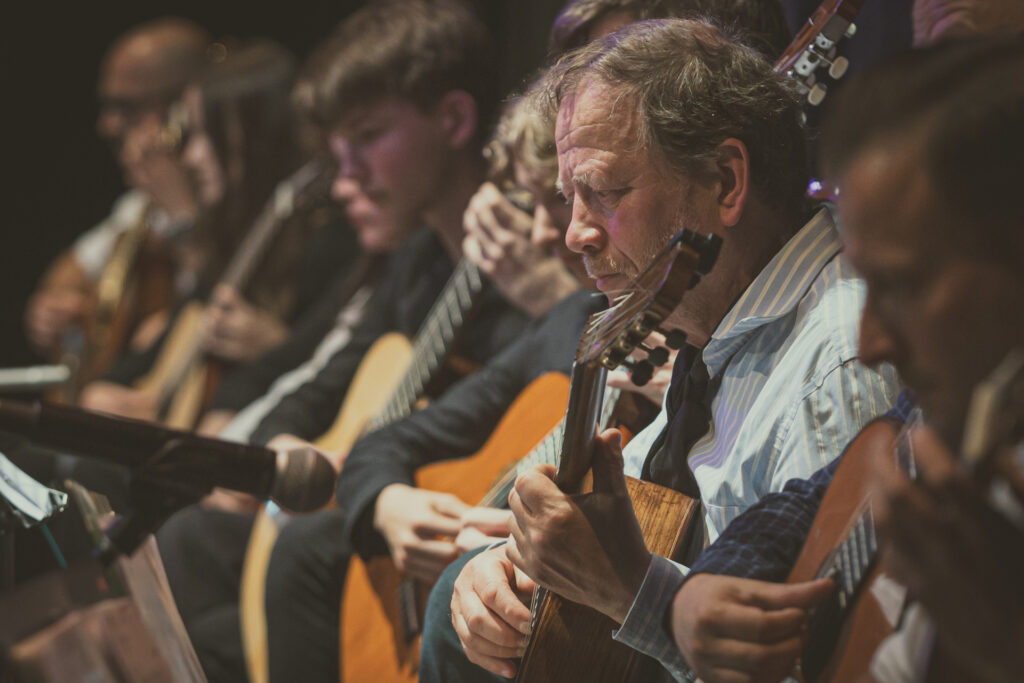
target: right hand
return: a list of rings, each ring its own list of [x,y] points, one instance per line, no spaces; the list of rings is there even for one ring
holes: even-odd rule
[[[30,299],[26,308],[25,319],[28,339],[37,353],[48,354],[54,352],[60,344],[61,338],[72,326],[84,324],[92,306],[92,298],[82,290],[60,287],[40,289]]]
[[[516,672],[515,659],[523,656],[529,632],[531,615],[527,602],[538,586],[507,559],[504,547],[498,547],[481,553],[468,562],[456,579],[451,605],[452,623],[468,659],[490,672],[510,679]]]
[[[671,624],[674,638],[691,669],[706,683],[744,683],[780,681],[789,676],[802,649],[802,635],[809,611],[834,589],[833,581],[826,579],[797,584],[781,584],[713,574],[697,574],[687,580],[676,594],[671,607]]]
[[[157,412],[157,406],[154,398],[151,394],[118,384],[102,380],[90,383],[83,390],[79,400],[80,405],[84,408],[130,418],[145,420],[155,420]]]
[[[460,530],[462,516],[470,507],[453,495],[415,488],[402,484],[393,484],[381,490],[375,505],[374,526],[385,538],[397,568],[415,578],[434,583],[445,568],[458,556],[459,551],[453,540]]]

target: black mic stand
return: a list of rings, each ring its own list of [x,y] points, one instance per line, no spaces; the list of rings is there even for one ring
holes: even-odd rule
[[[212,491],[213,486],[202,484],[188,484],[167,475],[175,471],[175,456],[186,451],[188,444],[182,439],[171,439],[163,444],[159,450],[145,459],[141,465],[132,472],[129,487],[130,510],[119,518],[107,532],[107,539],[101,547],[99,558],[103,564],[109,566],[120,554],[131,555],[149,535],[156,532],[172,514],[199,501]]]

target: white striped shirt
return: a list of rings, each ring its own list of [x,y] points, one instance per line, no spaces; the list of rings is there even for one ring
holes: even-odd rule
[[[805,478],[834,459],[869,420],[889,409],[899,390],[896,371],[888,365],[872,371],[857,360],[858,323],[866,289],[842,255],[838,233],[828,211],[823,209],[787,243],[751,284],[716,329],[702,354],[710,375],[711,421],[710,431],[695,444],[687,458],[701,492],[708,543],[714,540],[731,520],[769,492],[780,491],[790,478]],[[671,598],[664,586],[678,584],[678,569],[666,562],[655,561],[616,639],[661,659],[677,649],[662,627],[664,612]],[[664,407],[661,416],[625,448],[626,473],[637,477],[650,446],[666,422]]]

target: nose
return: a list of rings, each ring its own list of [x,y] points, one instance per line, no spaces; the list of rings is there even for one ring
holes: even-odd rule
[[[596,221],[593,212],[589,211],[578,195],[574,198],[571,219],[566,234],[566,243],[569,249],[579,254],[598,252],[602,250],[606,243],[606,234],[600,225]]]
[[[338,181],[345,179],[352,181],[360,181],[366,178],[367,165],[359,148],[339,138],[335,138],[332,142],[332,149],[338,163]]]
[[[344,202],[350,200],[358,194],[359,190],[359,183],[349,177],[343,175],[339,172],[331,186],[331,194],[334,199],[340,202]]]
[[[862,363],[873,367],[887,361],[894,363],[898,361],[899,344],[877,311],[877,307],[869,296],[862,311],[858,343],[858,352]]]
[[[119,109],[113,107],[105,106],[101,108],[97,117],[96,128],[98,135],[105,140],[112,141],[119,139],[123,135],[125,127],[125,118]]]

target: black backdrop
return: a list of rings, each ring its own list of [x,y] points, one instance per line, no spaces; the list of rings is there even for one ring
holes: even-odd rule
[[[21,323],[25,301],[47,263],[79,233],[105,216],[122,187],[119,172],[108,150],[93,132],[96,70],[105,49],[115,37],[134,24],[171,13],[198,21],[216,36],[266,36],[282,42],[301,58],[348,12],[363,3],[353,0],[244,3],[234,0],[180,0],[176,3],[117,0],[91,3],[35,3],[6,8],[1,42],[3,46],[2,85],[4,189],[0,217],[0,367],[38,361],[25,344]],[[504,56],[501,80],[509,90],[542,61],[548,27],[564,0],[474,0],[493,31]],[[856,68],[909,41],[908,0],[874,0],[863,10],[858,37],[851,45],[851,56]],[[792,24],[799,23],[820,0],[782,0]]]

